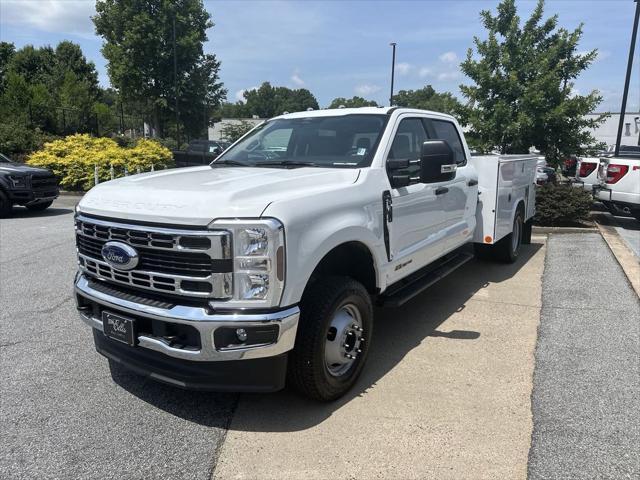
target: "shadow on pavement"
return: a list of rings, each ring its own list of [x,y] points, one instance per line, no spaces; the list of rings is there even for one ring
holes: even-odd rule
[[[73,213],[73,209],[63,208],[50,207],[43,211],[34,211],[30,210],[25,207],[14,207],[11,214],[7,218],[31,218],[46,217],[50,217],[68,214]]]
[[[322,422],[343,406],[355,398],[362,396],[401,361],[412,350],[430,337],[443,337],[453,341],[472,341],[480,337],[480,332],[459,330],[443,331],[437,328],[454,313],[463,310],[467,301],[479,291],[492,283],[500,283],[513,277],[543,245],[532,244],[524,247],[519,260],[513,264],[503,264],[477,260],[470,262],[403,306],[395,308],[376,308],[373,337],[367,363],[355,387],[341,399],[330,403],[321,403],[303,398],[289,389],[273,394],[245,394],[256,408],[264,408],[264,413],[257,424],[232,424],[229,428],[250,431],[268,431],[279,432],[304,430]],[[186,420],[208,425],[214,422],[207,415],[207,405],[231,395],[185,391],[148,380],[117,367],[111,370],[114,381],[139,398],[161,409]],[[272,405],[287,406],[275,412]]]
[[[193,391],[183,390],[162,384],[138,375],[130,371],[113,361],[109,361],[109,368],[113,381],[133,395],[146,402],[172,415],[197,424],[209,427],[220,427],[221,421],[219,417],[219,405],[229,405],[232,410],[238,398],[238,394]]]

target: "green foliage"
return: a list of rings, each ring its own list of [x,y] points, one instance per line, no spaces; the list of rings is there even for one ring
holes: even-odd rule
[[[349,99],[342,97],[335,98],[328,107],[330,109],[338,108],[343,105],[346,108],[355,108],[373,106],[371,107],[376,107],[380,106],[375,101],[371,100],[367,100],[358,96],[354,96]]]
[[[536,189],[536,213],[533,221],[538,225],[551,226],[573,225],[588,219],[591,208],[593,202],[592,197],[588,192],[581,188],[577,188],[569,184],[547,184]]]
[[[149,171],[153,165],[155,169],[171,166],[173,161],[171,151],[153,140],[143,139],[138,140],[133,147],[121,147],[113,139],[92,137],[86,134],[77,134],[45,144],[43,149],[34,153],[28,158],[27,164],[50,169],[61,179],[60,185],[67,190],[88,190],[94,185],[94,166],[98,165],[100,182],[110,180],[110,167],[114,167],[115,176],[119,177],[124,175],[125,168],[131,173],[135,173],[139,169],[143,171]]]
[[[200,0],[98,0],[96,4],[96,14],[93,18],[97,33],[104,38],[102,52],[108,63],[108,71],[112,85],[121,92],[126,103],[136,106],[148,115],[158,135],[163,136],[165,130],[175,120],[175,92],[173,34],[173,27],[175,22],[177,81],[180,120],[186,133],[192,136],[199,136],[205,128],[211,110],[217,107],[226,94],[218,75],[220,64],[214,54],[204,54],[203,45],[207,38],[206,32],[214,25]]]
[[[461,105],[455,97],[449,92],[440,93],[436,92],[430,84],[418,90],[400,90],[393,98],[393,104],[398,106],[428,110],[450,114],[457,114],[461,109]]]
[[[503,153],[526,153],[532,145],[544,153],[549,163],[556,166],[564,155],[581,154],[587,149],[594,146],[595,140],[589,129],[598,125],[603,118],[594,120],[584,118],[603,100],[596,90],[584,96],[574,91],[574,81],[597,57],[597,49],[581,55],[577,50],[582,33],[582,24],[572,32],[558,27],[558,16],[553,16],[543,21],[544,0],[539,0],[530,18],[522,25],[517,14],[515,0],[504,0],[497,6],[497,16],[488,11],[481,11],[482,22],[488,33],[487,40],[474,39],[477,55],[469,48],[466,60],[461,65],[462,71],[473,81],[475,85],[460,85],[462,92],[469,101],[469,106],[464,116],[476,136],[476,144],[483,152],[498,148]]]
[[[264,82],[259,88],[252,90],[248,90],[243,93],[246,102],[227,103],[222,105],[220,109],[216,112],[216,117],[221,118],[251,118],[254,116],[261,118],[269,118],[283,114],[285,112],[292,112],[303,111],[311,108],[315,110],[319,108],[317,100],[309,90],[305,89],[290,89],[286,87],[274,87],[268,82]]]
[[[56,137],[45,133],[38,129],[28,128],[28,126],[19,123],[3,122],[0,125],[0,152],[10,156],[13,159],[19,161],[25,152],[30,152],[42,148],[45,142],[54,140]]]
[[[70,131],[88,132],[96,130],[96,120],[103,123],[106,129],[113,124],[113,115],[111,111],[100,106],[99,99],[101,93],[94,64],[85,58],[79,46],[69,41],[62,41],[54,49],[49,46],[38,48],[28,45],[16,51],[12,43],[0,42],[0,129],[4,132],[15,130],[16,139],[8,140],[16,153],[29,152],[31,148],[40,146],[39,136],[43,131],[50,135],[62,135]],[[36,141],[31,141],[28,137],[34,137]]]
[[[244,120],[241,120],[237,123],[225,123],[221,129],[221,135],[223,140],[233,143],[244,135],[256,125],[248,121]]]

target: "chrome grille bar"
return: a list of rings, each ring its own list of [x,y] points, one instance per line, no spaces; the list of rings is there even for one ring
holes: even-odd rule
[[[79,215],[76,219],[76,237],[79,269],[87,275],[108,282],[127,285],[135,288],[191,297],[225,300],[233,296],[233,269],[231,247],[231,232],[224,230],[188,230],[115,223]],[[129,245],[138,250],[140,260],[138,266],[131,270],[120,270],[109,265],[102,256],[101,248],[108,241],[118,241]]]

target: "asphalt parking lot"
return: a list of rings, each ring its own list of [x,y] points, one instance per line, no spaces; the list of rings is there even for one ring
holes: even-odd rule
[[[73,221],[74,198],[64,197],[46,212],[36,214],[17,209],[14,218],[0,220],[0,475],[2,479],[167,478],[201,479],[218,478],[527,478],[638,478],[640,471],[638,415],[639,402],[640,306],[620,269],[598,234],[538,236],[514,266],[472,262],[400,309],[376,311],[376,334],[368,367],[353,393],[336,403],[319,405],[305,401],[288,391],[270,395],[239,395],[187,392],[151,382],[119,369],[111,371],[106,360],[95,352],[90,331],[78,319],[70,290],[75,268]]]

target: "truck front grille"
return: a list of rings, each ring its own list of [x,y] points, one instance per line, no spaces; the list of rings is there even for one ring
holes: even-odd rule
[[[58,195],[58,185],[56,177],[52,175],[48,175],[44,176],[31,176],[31,186],[36,198],[54,197]]]
[[[223,231],[176,230],[165,228],[120,224],[81,216],[76,219],[76,243],[80,269],[89,276],[109,282],[123,284],[136,288],[193,297],[224,299],[231,297],[233,287],[232,283],[233,265],[231,255],[230,232]],[[102,255],[102,247],[109,241],[117,241],[133,247],[138,252],[138,263],[133,270],[121,270],[108,263]]]

